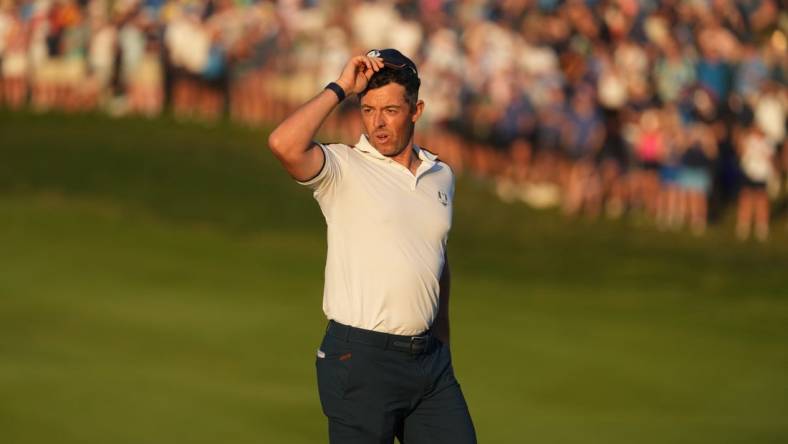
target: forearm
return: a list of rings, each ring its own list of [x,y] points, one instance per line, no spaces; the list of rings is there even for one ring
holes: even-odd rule
[[[322,150],[316,149],[313,140],[317,132],[326,118],[339,102],[338,94],[333,91],[325,90],[303,105],[276,127],[269,137],[268,142],[269,147],[291,176],[297,180],[304,181],[314,177],[320,172],[325,160]],[[346,65],[340,77],[336,82],[347,96],[361,93],[366,87],[369,79],[373,74],[384,66],[381,59],[362,56],[358,56],[351,59]]]
[[[269,137],[269,148],[281,159],[296,158],[311,148],[313,139],[324,121],[327,117],[339,103],[337,96],[333,91],[324,90],[299,108],[276,127]]]

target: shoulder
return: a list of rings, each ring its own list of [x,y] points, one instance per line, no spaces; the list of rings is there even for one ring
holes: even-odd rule
[[[446,163],[440,160],[436,160],[433,169],[440,182],[448,186],[453,187],[456,179],[453,171],[451,167]]]
[[[454,181],[455,177],[455,174],[451,166],[430,152],[428,151],[431,155],[435,156],[435,164],[434,168],[442,174]]]
[[[455,186],[456,178],[455,174],[450,165],[439,158],[432,152],[424,148],[420,148],[426,152],[428,156],[435,160],[432,169],[434,175],[441,187],[449,191],[449,195],[453,195]]]
[[[454,177],[454,173],[451,167],[441,159],[439,157],[435,152],[427,148],[423,147],[419,145],[419,149],[424,152],[425,152],[427,157],[434,160],[435,164],[435,168],[445,172],[450,175]]]
[[[444,171],[453,179],[455,176],[454,172],[450,165],[446,163],[439,159],[439,160],[436,161],[436,165],[443,171]]]
[[[354,147],[338,142],[314,142],[319,145],[320,145],[325,148],[337,151],[340,151],[352,149]]]
[[[310,179],[303,181],[296,181],[300,184],[314,189],[316,193],[323,193],[327,188],[332,187],[339,183],[347,170],[348,158],[348,154],[351,149],[349,146],[341,143],[329,143],[312,141],[312,149],[318,149],[323,154],[322,165],[317,173]]]
[[[347,159],[351,152],[355,150],[353,146],[337,142],[314,142],[318,145],[329,155],[335,157],[340,160],[347,160]]]

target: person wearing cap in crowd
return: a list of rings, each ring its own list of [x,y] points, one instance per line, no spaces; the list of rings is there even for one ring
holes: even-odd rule
[[[328,242],[323,307],[329,322],[316,358],[318,390],[323,411],[327,418],[330,443],[393,443],[394,438],[409,444],[476,443],[475,431],[466,402],[453,372],[449,343],[449,305],[450,273],[446,250],[451,221],[455,179],[452,170],[432,153],[413,143],[414,127],[425,106],[418,96],[420,81],[415,64],[396,49],[382,49],[349,59],[338,79],[280,123],[269,136],[269,147],[295,181],[312,189],[326,220]],[[356,94],[360,99],[360,111],[364,131],[355,146],[316,143],[312,140],[324,120],[346,96]]]

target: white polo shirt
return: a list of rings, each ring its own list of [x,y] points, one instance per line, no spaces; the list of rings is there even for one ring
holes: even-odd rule
[[[378,152],[363,134],[354,148],[343,144],[319,145],[325,154],[325,163],[318,175],[309,181],[298,182],[311,188],[327,223],[327,254],[323,306],[327,318],[359,328],[403,335],[417,335],[429,329],[438,311],[439,281],[444,262],[447,237],[451,226],[454,176],[450,168],[433,154],[414,145],[414,150],[422,161],[415,175],[402,165]]]

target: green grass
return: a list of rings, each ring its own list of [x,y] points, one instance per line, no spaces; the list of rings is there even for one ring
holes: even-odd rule
[[[320,305],[325,248],[323,220],[309,192],[290,181],[264,147],[265,133],[224,125],[209,128],[166,121],[0,113],[0,394],[0,443],[315,443],[327,441],[315,387],[314,354],[324,326]],[[556,214],[502,204],[490,195],[485,184],[466,178],[458,183],[454,229],[449,240],[453,271],[452,319],[454,364],[470,405],[481,443],[778,443],[788,441],[788,241],[780,227],[769,245],[738,244],[727,226],[714,227],[705,238],[661,233],[627,223],[566,221]]]

